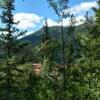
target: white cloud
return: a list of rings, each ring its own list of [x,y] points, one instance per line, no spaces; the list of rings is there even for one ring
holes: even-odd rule
[[[59,24],[55,21],[49,18],[48,20],[47,18],[48,26],[50,27],[55,26],[59,26]],[[43,23],[44,23],[44,22],[43,21]]]
[[[84,16],[83,16],[80,15],[76,17],[76,21],[75,25],[77,26],[83,24],[85,20],[86,20]]]
[[[14,16],[14,21],[17,22],[19,21],[18,25],[16,26],[20,29],[31,30],[29,29],[34,28],[35,29],[39,23],[40,25],[41,23],[41,22],[43,18],[43,17],[40,16],[36,14],[32,13],[16,13]],[[76,5],[68,10],[75,15],[76,15],[76,22],[78,22],[74,25],[79,25],[83,23],[83,22],[79,20],[84,20],[86,19],[82,16],[83,14],[81,13],[88,11],[93,7],[97,7],[98,6],[96,2],[97,1],[93,1],[91,2],[86,2]],[[56,26],[60,26],[61,24],[62,23],[57,23],[57,22],[49,18],[48,19],[48,25],[49,27]],[[65,26],[69,26],[70,24],[70,19],[68,18],[66,19],[64,19],[63,24]],[[28,35],[30,34],[33,33],[33,31],[29,31],[25,34]],[[43,21],[41,26],[44,25],[44,21]]]
[[[68,10],[64,11],[67,12],[68,11],[73,14],[76,15],[75,20],[76,23],[75,24],[76,26],[81,24],[85,21],[85,17],[81,15],[84,15],[84,12],[89,11],[91,11],[89,10],[93,7],[98,7],[98,3],[97,5],[96,1],[91,1],[93,2],[86,2],[76,5]],[[61,24],[62,23],[57,23],[57,22],[49,18],[48,21],[48,25],[49,27],[54,26],[60,26]],[[70,24],[70,18],[67,18],[63,20],[63,26],[69,26]],[[43,23],[44,23],[44,22],[43,21]]]
[[[36,31],[29,31],[27,32],[26,32],[25,36],[28,35],[29,35],[35,32]]]
[[[97,1],[94,1],[90,2],[86,2],[76,5],[73,7],[69,9],[70,12],[75,15],[78,14],[82,13],[83,12],[89,11],[92,7],[97,7],[98,6],[96,2]],[[65,11],[66,13],[67,11],[67,10]]]
[[[75,16],[75,25],[77,26],[81,24],[85,21],[85,17],[81,16],[77,16],[76,18]],[[47,19],[48,25],[49,27],[56,26],[61,26],[61,23],[59,23],[49,18],[48,21]],[[67,18],[63,20],[63,26],[69,26],[70,24],[70,18]],[[45,23],[45,21],[43,21],[43,26]]]
[[[14,16],[15,23],[16,22],[20,21],[19,22],[17,26],[18,28],[23,29],[27,29],[35,27],[39,22],[40,24],[40,22],[42,19],[43,18],[33,13],[16,13]]]

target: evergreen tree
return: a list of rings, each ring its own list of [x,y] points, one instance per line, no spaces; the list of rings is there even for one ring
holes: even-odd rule
[[[1,78],[0,83],[0,99],[3,100],[18,100],[20,98],[21,92],[21,88],[20,84],[22,79],[23,73],[24,72],[22,68],[20,68],[20,65],[25,63],[25,54],[23,54],[23,52],[25,49],[27,45],[27,43],[20,43],[18,39],[20,36],[24,35],[25,32],[21,32],[17,29],[15,28],[17,27],[13,27],[17,24],[14,22],[13,13],[14,9],[15,11],[14,0],[4,0],[3,3],[3,5],[1,7],[2,14],[1,16],[2,24],[2,28],[0,30],[1,34],[0,36],[0,40],[2,44],[1,46],[0,44],[0,48],[3,53],[2,58],[2,62],[0,64],[0,80]]]
[[[100,0],[97,1],[98,5],[98,8],[93,8],[93,9],[95,13],[96,20],[95,20],[97,31],[98,29],[98,34],[100,34],[100,19],[99,21],[100,15]]]
[[[78,33],[79,37],[78,39],[80,43],[81,49],[80,57],[77,60],[78,65],[82,66],[81,67],[80,69],[82,72],[83,81],[82,81],[84,89],[83,92],[84,90],[84,96],[83,94],[82,98],[86,98],[90,100],[91,99],[96,99],[100,98],[100,89],[99,91],[100,85],[99,87],[100,79],[100,74],[98,73],[100,69],[100,57],[98,56],[100,51],[99,47],[100,43],[99,29],[99,25],[97,21],[99,17],[98,13],[99,7],[98,9],[94,8],[95,11],[97,11],[96,13],[96,20],[93,20],[93,18],[88,16],[88,13],[86,13],[85,19],[86,17],[85,26],[85,31],[84,31],[80,33]]]
[[[42,88],[43,92],[41,93],[43,97],[42,98],[49,100],[54,100],[58,97],[55,95],[60,95],[55,93],[57,93],[57,89],[58,87],[55,85],[59,84],[57,82],[57,77],[58,79],[56,68],[57,70],[57,64],[55,58],[56,60],[56,53],[58,49],[58,45],[59,46],[57,42],[57,41],[50,37],[49,29],[48,24],[46,19],[44,29],[43,39],[43,43],[41,44],[40,51],[42,58],[42,70],[41,75],[42,81],[45,81],[41,83],[43,84],[41,85],[43,89]],[[56,89],[55,86],[57,87]]]
[[[48,26],[47,19],[45,19],[45,23],[44,30],[43,39],[43,43],[49,40],[50,38],[49,30]]]
[[[63,67],[62,65],[63,69],[63,91],[64,97],[63,95],[64,98],[63,99],[65,100],[66,96],[66,62],[67,62],[65,58],[65,41],[64,36],[63,23],[63,19],[68,17],[69,15],[69,13],[67,13],[64,11],[68,9],[68,5],[66,4],[68,4],[68,0],[47,0],[49,4],[54,10],[58,16],[59,18],[60,23],[61,21],[61,30],[62,44],[62,61],[63,65],[62,63]]]

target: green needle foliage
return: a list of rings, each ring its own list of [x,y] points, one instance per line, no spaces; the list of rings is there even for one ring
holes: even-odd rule
[[[15,27],[17,23],[14,22],[13,15],[13,11],[15,10],[14,1],[15,0],[3,0],[4,5],[2,6],[1,7],[2,14],[1,17],[2,24],[2,28],[0,28],[0,40],[1,42],[0,49],[2,53],[0,59],[1,63],[0,61],[0,99],[3,100],[16,100],[20,99],[22,91],[21,90],[21,83],[23,79],[24,68],[21,68],[21,65],[25,64],[27,60],[27,62],[28,64],[28,60],[26,59],[28,52],[27,50],[28,44],[26,43],[19,42],[18,38],[21,36],[23,36],[25,32],[22,32],[20,31]]]
[[[85,18],[85,22],[81,25],[79,26],[75,26],[76,22],[76,18],[73,14],[65,13],[68,8],[68,0],[47,0],[49,4],[54,10],[58,16],[61,23],[62,23],[61,27],[57,27],[62,29],[61,30],[61,40],[57,39],[59,38],[52,37],[49,30],[47,18],[45,21],[44,31],[41,37],[42,41],[40,44],[34,47],[32,45],[22,41],[19,38],[24,35],[26,31],[23,32],[17,29],[16,26],[17,23],[14,22],[13,15],[13,11],[15,10],[15,6],[14,5],[15,1],[13,0],[1,0],[0,3],[0,11],[1,15],[0,16],[2,23],[2,27],[0,27],[0,100],[56,100],[99,100],[100,98],[100,0],[98,0],[98,8],[93,8],[95,15],[95,19],[93,16],[89,16],[87,11]],[[68,28],[67,26],[67,32],[63,31],[66,27],[63,27],[63,19],[68,17],[69,19],[70,17],[70,24]],[[40,67],[38,76],[35,72],[35,68],[34,69],[32,63],[39,63]],[[54,27],[56,31],[57,30],[60,30],[58,29]],[[38,68],[38,66],[34,66],[37,68]]]

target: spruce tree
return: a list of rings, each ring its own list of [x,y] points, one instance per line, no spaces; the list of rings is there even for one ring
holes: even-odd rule
[[[80,69],[82,72],[82,74],[81,74],[83,78],[82,83],[84,87],[84,96],[83,94],[82,98],[91,99],[99,99],[100,97],[100,85],[99,87],[100,80],[100,73],[99,75],[100,67],[100,57],[97,55],[100,55],[100,34],[99,30],[100,30],[99,24],[100,24],[98,20],[99,18],[100,20],[100,17],[98,13],[99,9],[100,11],[99,7],[97,8],[93,8],[95,12],[95,18],[97,19],[93,20],[94,19],[90,16],[88,16],[88,12],[87,12],[85,17],[86,19],[85,24],[84,31],[79,33],[80,34],[79,39],[78,39],[80,43],[81,49],[80,57],[77,59],[78,63],[78,65],[82,66],[81,67]],[[99,3],[100,1],[98,1],[98,5]]]
[[[98,8],[93,8],[93,9],[95,13],[96,20],[95,21],[96,26],[99,33],[100,35],[100,0],[97,1],[98,5]]]
[[[41,77],[43,82],[41,84],[43,85],[41,85],[43,89],[41,90],[43,90],[42,94],[44,99],[51,100],[51,99],[54,100],[56,99],[56,95],[60,95],[58,94],[57,93],[57,87],[58,89],[57,84],[58,84],[57,81],[57,77],[58,79],[57,75],[57,71],[55,71],[57,67],[57,64],[55,58],[58,47],[58,44],[56,40],[55,40],[50,36],[48,24],[47,20],[45,20],[45,23],[43,36],[42,40],[43,38],[43,43],[41,44],[40,51],[42,58],[42,68]]]
[[[43,32],[44,30],[43,35],[43,40],[42,38],[43,42],[43,43],[49,40],[50,38],[49,30],[48,26],[47,19],[45,19],[45,24],[44,28]]]
[[[2,58],[2,62],[0,64],[0,80],[1,78],[0,83],[0,99],[3,100],[13,100],[17,99],[18,100],[20,96],[21,90],[20,92],[21,88],[20,84],[21,82],[23,73],[23,69],[21,68],[20,67],[21,64],[25,63],[25,58],[23,53],[24,49],[24,47],[28,44],[26,43],[19,43],[19,42],[18,38],[24,34],[26,32],[22,32],[20,31],[15,27],[14,27],[17,23],[14,22],[13,13],[14,9],[15,11],[14,0],[3,0],[3,5],[1,5],[1,9],[2,15],[0,16],[1,18],[2,23],[0,24],[2,24],[2,28],[0,28],[0,34],[1,32],[0,38],[0,42],[1,40],[2,45],[0,45],[0,49],[1,49],[3,53]]]

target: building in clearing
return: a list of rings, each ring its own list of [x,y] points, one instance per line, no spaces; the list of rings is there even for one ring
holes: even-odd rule
[[[33,66],[33,71],[36,75],[37,76],[40,74],[42,66],[42,64],[38,63],[34,63]]]
[[[41,72],[42,68],[42,64],[40,63],[34,63],[33,66],[33,71],[37,77],[38,76],[39,76]],[[59,64],[55,67],[59,70],[60,70],[64,69],[64,65],[63,64]],[[71,67],[76,67],[76,68],[80,66],[76,64],[77,65],[73,64],[68,64],[70,65],[66,65],[66,68]]]

